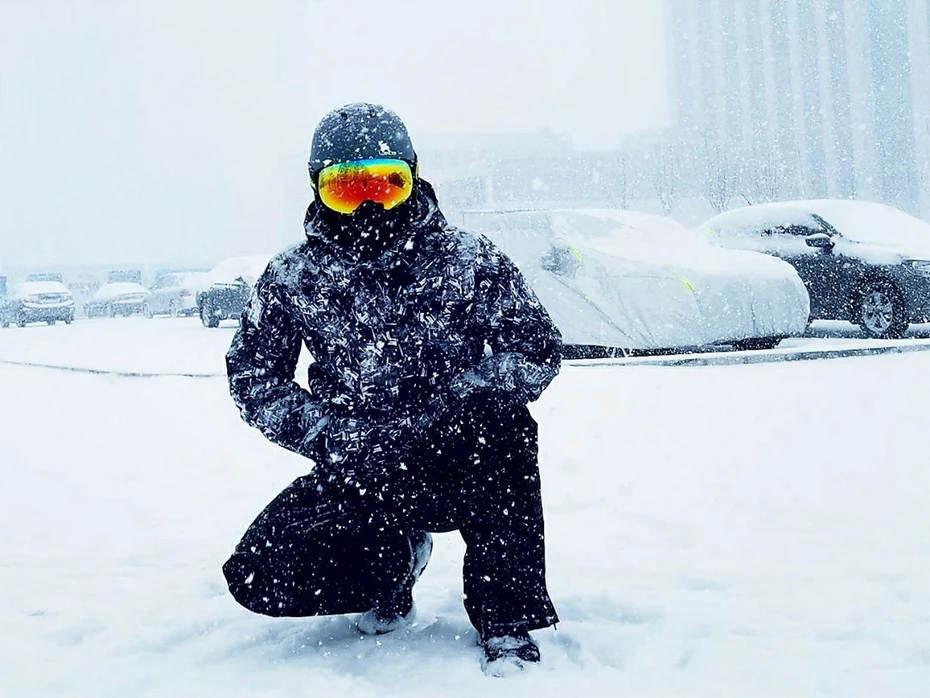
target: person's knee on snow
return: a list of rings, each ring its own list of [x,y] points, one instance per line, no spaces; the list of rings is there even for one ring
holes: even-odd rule
[[[282,603],[273,601],[275,594],[275,589],[267,584],[266,575],[261,572],[260,566],[252,553],[235,552],[222,567],[230,593],[241,606],[255,613],[277,617],[286,615]]]

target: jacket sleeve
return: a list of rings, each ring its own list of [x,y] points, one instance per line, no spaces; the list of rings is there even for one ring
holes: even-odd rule
[[[270,441],[309,458],[320,459],[315,446],[318,436],[330,419],[324,403],[296,384],[294,377],[303,339],[280,296],[270,267],[257,282],[240,320],[240,326],[232,342],[226,358],[230,392],[245,422],[261,431]]]
[[[453,392],[463,398],[476,390],[489,390],[505,394],[513,401],[525,404],[537,399],[559,371],[561,356],[561,336],[545,309],[511,260],[488,243],[479,261],[476,276],[476,293],[475,316],[484,339],[484,356],[478,364],[455,379],[452,385]]]

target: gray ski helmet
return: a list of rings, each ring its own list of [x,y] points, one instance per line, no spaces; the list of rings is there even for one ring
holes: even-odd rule
[[[308,167],[311,179],[315,183],[320,170],[333,164],[371,159],[399,159],[408,162],[415,173],[417,157],[403,121],[393,112],[380,105],[365,103],[353,103],[334,110],[325,115],[317,126],[313,136]]]

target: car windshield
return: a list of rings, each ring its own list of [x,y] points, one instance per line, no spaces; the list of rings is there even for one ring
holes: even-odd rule
[[[136,295],[143,296],[148,293],[146,289],[139,284],[130,282],[118,282],[105,285],[98,290],[94,297],[98,300],[104,300],[122,296]]]
[[[208,272],[186,272],[188,273],[179,274],[178,277],[177,287],[194,290],[198,290],[202,288],[207,284],[208,276]]]
[[[904,212],[890,206],[875,203],[859,201],[825,201],[814,203],[815,211],[845,237],[859,242],[882,245],[911,246],[925,248],[930,247],[930,225]]]
[[[21,298],[33,295],[58,294],[69,294],[70,292],[64,284],[57,282],[25,282],[18,285],[15,292],[15,296]]]

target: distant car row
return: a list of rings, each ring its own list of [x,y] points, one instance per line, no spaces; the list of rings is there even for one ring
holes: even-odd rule
[[[84,305],[84,313],[88,318],[142,315],[150,318],[160,315],[175,317],[199,315],[205,327],[217,327],[221,320],[239,317],[254,284],[270,258],[269,254],[233,258],[220,263],[209,272],[189,272],[165,274],[158,277],[149,289],[136,282],[120,281],[103,284]],[[75,300],[70,290],[60,281],[28,281],[18,285],[7,300],[0,304],[0,325],[6,327],[41,322],[53,324],[59,320],[71,324],[75,316]]]
[[[872,338],[900,337],[911,323],[930,322],[930,225],[891,207],[867,202],[831,200],[765,204],[728,211],[691,230],[669,219],[630,211],[577,210],[466,213],[465,227],[487,235],[513,259],[559,326],[571,356],[594,356],[615,351],[681,350],[725,344],[741,348],[771,348],[785,337],[801,335],[813,319],[840,319],[856,323]],[[216,328],[223,319],[237,319],[271,254],[226,259],[207,273],[180,273],[161,276],[150,289],[128,282],[109,283],[84,307],[89,317],[139,314],[180,316],[198,314],[204,327]],[[2,325],[74,320],[74,302],[64,285],[49,281],[24,283],[0,309]]]

